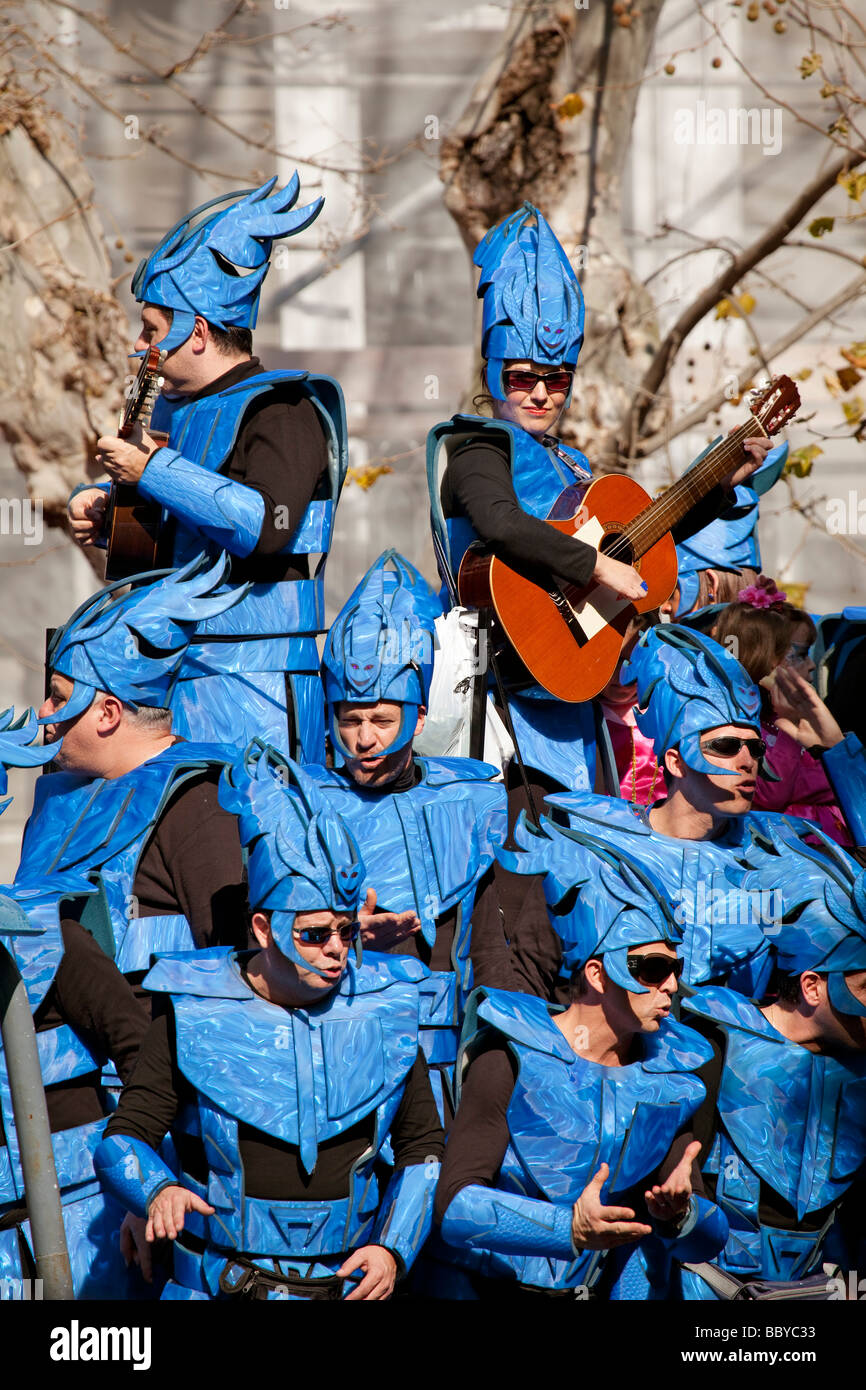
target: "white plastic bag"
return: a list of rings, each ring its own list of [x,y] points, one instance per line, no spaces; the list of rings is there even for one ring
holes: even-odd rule
[[[425,726],[420,736],[414,740],[414,748],[423,756],[469,756],[470,731],[474,675],[486,670],[486,632],[478,630],[478,611],[456,607],[435,621],[437,644]],[[503,722],[488,695],[486,705],[486,721],[483,760],[504,769],[515,751]],[[482,640],[479,656],[479,634]]]

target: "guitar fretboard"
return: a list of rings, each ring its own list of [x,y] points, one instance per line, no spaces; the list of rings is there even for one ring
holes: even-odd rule
[[[709,454],[674,483],[663,496],[655,500],[636,517],[623,532],[622,540],[618,543],[631,550],[635,559],[643,555],[665,534],[669,531],[742,460],[744,439],[767,432],[753,415],[749,420],[718,444]],[[608,553],[616,557],[616,546]]]

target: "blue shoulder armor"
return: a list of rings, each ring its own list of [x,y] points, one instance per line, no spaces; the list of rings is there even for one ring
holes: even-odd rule
[[[461,1053],[470,1047],[484,1024],[494,1027],[507,1039],[534,1050],[550,1054],[570,1066],[575,1060],[575,1055],[558,1028],[552,1027],[550,1009],[545,1001],[532,995],[479,986],[473,993],[467,1005],[461,1044]]]

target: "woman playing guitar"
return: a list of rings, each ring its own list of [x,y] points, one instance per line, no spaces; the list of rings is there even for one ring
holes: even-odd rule
[[[480,540],[496,559],[549,592],[575,629],[575,606],[567,596],[592,584],[597,609],[611,613],[653,598],[624,545],[621,560],[599,548],[601,533],[587,526],[584,538],[575,535],[574,523],[551,525],[547,519],[566,488],[574,488],[577,501],[558,514],[564,517],[578,510],[581,490],[592,477],[586,457],[556,440],[551,433],[570,398],[574,368],[583,339],[584,306],[579,284],[561,246],[540,212],[528,203],[489,232],[473,257],[481,270],[478,294],[484,300],[482,348],[486,386],[492,400],[493,420],[461,415],[433,430],[427,460],[435,531],[442,565],[456,578],[469,545]],[[543,797],[545,789],[596,786],[596,713],[582,696],[554,699],[512,651],[503,657],[509,707],[523,759]],[[727,473],[719,473],[673,534],[679,540],[704,526],[725,508],[728,489],[745,480],[763,463],[772,445],[757,429],[730,443]],[[636,629],[631,611],[620,618],[612,635],[616,654]],[[460,582],[461,601],[483,607],[485,599]]]

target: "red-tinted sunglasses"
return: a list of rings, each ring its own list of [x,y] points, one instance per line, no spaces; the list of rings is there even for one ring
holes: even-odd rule
[[[569,392],[572,384],[573,372],[563,369],[554,370],[546,373],[537,373],[526,369],[510,368],[503,371],[503,384],[507,392],[532,392],[539,381],[543,381],[549,394]]]

